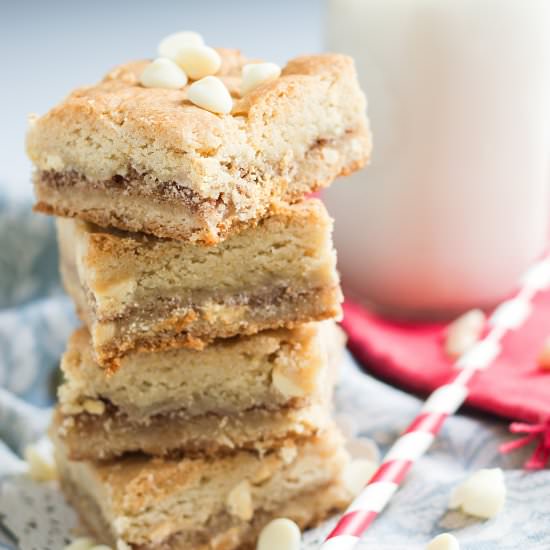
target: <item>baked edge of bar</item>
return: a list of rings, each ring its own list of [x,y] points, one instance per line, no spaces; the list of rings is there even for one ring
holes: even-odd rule
[[[108,417],[86,413],[65,416],[56,408],[50,433],[63,441],[72,460],[106,460],[134,452],[141,452],[154,456],[178,456],[183,453],[190,456],[199,457],[214,455],[227,456],[244,449],[260,453],[283,447],[286,443],[302,441],[317,435],[330,424],[331,407],[328,402],[310,404],[300,408],[281,408],[277,410],[257,409],[238,415],[221,416],[213,414],[206,414],[190,418],[172,418],[161,415],[152,419],[147,425],[130,422],[124,417]]]
[[[262,517],[257,514],[257,521],[248,532],[240,537],[232,528],[216,535],[214,546],[209,543],[196,546],[192,549],[188,546],[174,545],[170,543],[152,546],[148,545],[135,546],[124,543],[118,546],[116,540],[111,533],[110,527],[102,515],[96,502],[88,495],[81,492],[75,484],[62,475],[60,481],[64,495],[69,504],[76,510],[81,521],[91,535],[104,544],[111,545],[118,550],[234,550],[254,550],[256,540],[263,527],[270,521],[279,517],[286,517],[296,522],[302,531],[315,527],[331,516],[344,510],[351,500],[350,495],[339,480],[313,491],[304,493],[273,512]]]
[[[117,321],[103,322],[95,319],[83,288],[72,273],[61,266],[61,273],[65,289],[73,301],[78,315],[88,328],[92,336],[93,347],[97,362],[104,367],[112,369],[119,368],[121,358],[133,352],[150,352],[185,347],[196,349],[202,349],[217,338],[227,338],[239,335],[252,335],[265,330],[284,328],[291,329],[308,322],[324,321],[331,319],[340,320],[342,315],[341,303],[343,298],[339,283],[324,289],[313,289],[291,302],[286,302],[286,307],[277,307],[267,318],[254,319],[254,311],[259,313],[264,312],[265,308],[246,308],[240,311],[240,318],[247,319],[246,323],[238,320],[219,329],[213,328],[207,331],[203,328],[200,332],[193,329],[193,323],[207,315],[198,308],[188,310],[178,316],[174,313],[167,318],[158,320],[156,328],[148,329],[144,335],[138,336],[130,334],[121,338],[116,335]],[[209,322],[203,321],[203,327],[210,327]],[[158,325],[166,325],[162,331]],[[295,305],[306,306],[301,309]],[[233,306],[227,306],[230,312]]]
[[[276,209],[278,205],[292,204],[301,201],[307,194],[316,192],[328,186],[336,177],[348,175],[362,168],[367,162],[366,158],[360,161],[353,159],[336,171],[328,166],[328,174],[305,174],[298,177],[303,181],[299,191],[290,189],[286,184],[280,183],[281,190],[272,194],[256,204],[246,216],[241,213],[231,203],[227,207],[227,212],[223,212],[213,204],[211,198],[200,203],[200,208],[193,209],[185,202],[179,203],[170,203],[171,214],[166,215],[167,207],[143,195],[129,196],[123,193],[111,192],[101,189],[104,184],[100,182],[91,182],[87,185],[92,189],[83,189],[81,193],[70,187],[61,190],[43,181],[39,171],[33,175],[35,194],[37,198],[34,211],[53,216],[76,218],[105,227],[114,227],[124,231],[141,232],[159,237],[193,242],[206,245],[215,245],[249,227],[254,227]],[[86,179],[78,173],[77,182],[82,188]],[[143,210],[147,211],[147,219],[144,219]]]

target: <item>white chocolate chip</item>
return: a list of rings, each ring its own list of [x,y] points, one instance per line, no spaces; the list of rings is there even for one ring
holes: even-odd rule
[[[261,84],[265,82],[277,79],[281,73],[281,68],[277,65],[273,63],[254,63],[244,65],[242,69],[241,96],[242,94],[243,96]]]
[[[285,518],[274,519],[264,527],[261,532],[258,539],[256,550],[300,550],[301,540],[301,533],[297,524],[292,520]]]
[[[372,439],[366,438],[351,438],[346,444],[346,448],[353,459],[367,459],[378,464],[380,460],[380,451],[376,443]]]
[[[53,154],[45,154],[43,162],[44,169],[49,170],[54,170],[59,171],[63,170],[65,166],[65,162],[59,155]]]
[[[105,404],[103,401],[91,399],[86,399],[83,403],[83,407],[84,411],[90,414],[95,415],[102,415],[105,411]]]
[[[445,353],[452,358],[456,358],[460,356],[473,346],[479,339],[485,326],[486,320],[485,314],[479,309],[475,309],[467,312],[452,322],[447,328],[445,342]]]
[[[232,489],[227,498],[227,508],[231,514],[243,520],[247,521],[251,519],[253,515],[253,508],[252,497],[248,481],[244,480]]]
[[[140,82],[144,87],[153,88],[179,89],[185,86],[187,82],[187,77],[184,71],[173,61],[167,58],[158,58],[146,66],[140,76]]]
[[[296,447],[294,446],[285,446],[280,449],[279,454],[284,463],[288,465],[289,464],[293,462],[296,458],[298,452]]]
[[[427,545],[426,550],[461,550],[457,539],[452,534],[444,533],[437,536]]]
[[[35,481],[42,482],[53,480],[57,478],[57,471],[54,463],[45,453],[41,451],[37,445],[29,445],[24,451],[24,457],[28,465],[28,476]]]
[[[545,340],[545,341],[541,350],[538,355],[537,362],[540,369],[545,370],[550,370],[550,337]]]
[[[107,343],[115,337],[116,333],[116,326],[114,322],[110,321],[111,322],[106,322],[96,323],[92,330],[92,338],[94,341],[94,345],[99,346],[103,345]]]
[[[64,550],[89,550],[95,545],[95,541],[93,539],[86,537],[80,537],[71,542],[69,545],[65,546]]]
[[[198,80],[208,76],[216,74],[220,68],[221,64],[221,58],[217,51],[210,47],[202,45],[196,46],[185,46],[179,49],[174,59],[175,62],[184,70],[188,77],[194,80]]]
[[[112,300],[117,300],[123,302],[127,302],[132,299],[137,286],[137,282],[135,278],[127,278],[108,284],[98,285],[94,285],[93,288],[96,298],[100,305],[107,304]]]
[[[68,416],[77,415],[85,411],[84,410],[83,405],[77,402],[71,402],[67,401],[60,405],[62,411],[64,415],[70,415]],[[64,392],[65,387],[61,385],[60,392]],[[67,416],[64,420],[64,425],[69,419]]]
[[[208,76],[191,84],[187,91],[187,99],[196,105],[204,109],[215,113],[226,114],[231,112],[233,102],[229,92],[221,80],[213,76]]]
[[[263,461],[258,468],[255,473],[251,481],[254,485],[260,484],[264,482],[271,477],[272,473],[272,469]]]
[[[89,549],[92,550],[112,550],[111,547],[107,546],[108,545],[99,544],[101,545],[96,545]]]
[[[353,496],[357,496],[363,489],[367,483],[371,478],[377,469],[376,463],[367,459],[356,459],[347,464],[342,473],[342,479],[345,487]]]
[[[449,509],[461,509],[466,514],[485,519],[489,519],[495,517],[502,509],[505,503],[506,493],[506,489],[503,472],[499,467],[492,469],[483,469],[476,472],[453,490],[449,505]]]
[[[174,60],[175,57],[180,49],[187,46],[200,46],[204,44],[203,38],[199,33],[191,31],[180,31],[167,36],[158,44],[158,55],[161,57],[165,57]]]
[[[332,165],[336,164],[339,160],[340,156],[339,152],[335,149],[328,147],[326,147],[322,149],[322,155],[325,162]]]
[[[346,440],[352,440],[356,435],[359,429],[356,419],[352,415],[345,413],[339,413],[334,416],[334,420],[340,431]]]
[[[280,366],[276,366],[273,370],[272,377],[272,383],[276,390],[286,398],[299,397],[303,397],[306,393],[304,389],[298,385],[295,381],[290,378],[286,372]]]

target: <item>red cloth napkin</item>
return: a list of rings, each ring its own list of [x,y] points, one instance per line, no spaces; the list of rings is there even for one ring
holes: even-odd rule
[[[347,301],[344,306],[345,315],[343,325],[348,335],[350,350],[366,369],[374,374],[408,390],[426,394],[447,381],[452,369],[452,361],[445,356],[443,348],[445,325],[441,323],[422,324],[397,322],[383,319],[356,303]],[[550,335],[550,292],[544,292],[535,297],[532,315],[521,328],[506,335],[502,343],[502,353],[492,366],[478,375],[473,382],[467,404],[478,409],[504,417],[534,423],[550,418],[550,371],[542,371],[537,364],[537,357],[545,341]]]

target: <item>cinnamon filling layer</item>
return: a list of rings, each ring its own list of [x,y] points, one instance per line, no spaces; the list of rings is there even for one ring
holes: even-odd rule
[[[131,323],[151,322],[175,317],[179,315],[188,316],[190,311],[196,312],[196,316],[208,316],[208,308],[213,307],[217,308],[221,306],[229,308],[242,307],[264,311],[268,311],[274,307],[279,308],[285,304],[293,304],[304,303],[311,297],[330,292],[338,293],[339,285],[312,286],[306,287],[307,281],[297,289],[292,287],[290,280],[279,280],[255,289],[232,289],[222,292],[217,292],[210,289],[198,289],[190,292],[186,289],[161,289],[158,295],[135,295],[131,304],[115,315],[103,315],[97,318],[100,322],[119,321],[127,321]],[[62,260],[62,270],[75,284],[79,284],[75,265]],[[92,291],[83,288],[87,300],[95,314],[96,306],[96,301]],[[298,281],[294,278],[292,282],[295,286]]]
[[[175,202],[193,211],[205,212],[220,211],[226,215],[225,210],[229,208],[232,201],[226,199],[222,192],[217,199],[203,197],[182,182],[174,181],[162,181],[149,174],[144,174],[129,166],[125,174],[116,174],[112,177],[105,180],[91,180],[81,173],[74,170],[61,171],[49,170],[41,170],[34,174],[37,182],[59,190],[72,187],[82,187],[88,190],[115,190],[131,196],[147,196],[159,203],[171,203]],[[239,188],[239,180],[243,185],[250,184],[259,185],[262,176],[250,168],[234,166],[229,160],[223,167],[233,175]],[[353,129],[348,129],[339,139],[318,138],[307,150],[306,157],[328,146],[337,146],[338,143],[346,141],[358,133]],[[272,176],[281,176],[282,174],[273,173]]]
[[[35,175],[38,182],[58,190],[77,187],[98,191],[118,191],[130,196],[147,196],[160,203],[171,203],[176,202],[187,209],[199,212],[210,212],[217,209],[225,209],[222,195],[216,200],[202,197],[185,185],[174,181],[170,182],[162,182],[154,177],[138,173],[135,169],[129,168],[126,175],[117,175],[105,180],[91,180],[79,172],[72,170],[60,172],[52,170],[40,171]]]
[[[152,322],[161,319],[172,318],[179,315],[188,316],[190,311],[196,312],[196,316],[208,316],[208,309],[213,307],[217,309],[221,306],[228,308],[246,307],[252,309],[267,311],[274,307],[279,308],[286,303],[296,303],[303,302],[310,297],[337,287],[313,287],[294,290],[283,281],[272,287],[250,292],[245,291],[225,294],[218,294],[207,291],[195,291],[186,297],[181,297],[176,290],[171,292],[172,296],[166,296],[166,292],[163,291],[162,295],[150,297],[136,297],[135,302],[118,315],[110,317],[102,317],[100,321],[107,321]],[[93,301],[93,297],[90,293],[87,297]]]
[[[102,424],[106,422],[111,422],[116,418],[116,423],[120,425],[124,424],[140,426],[183,420],[191,420],[195,418],[203,418],[208,417],[221,420],[232,417],[241,420],[245,418],[247,414],[271,415],[273,413],[284,415],[297,410],[305,406],[304,400],[299,398],[294,398],[284,404],[285,405],[275,407],[267,405],[260,405],[238,412],[225,412],[221,409],[217,411],[211,411],[200,414],[192,415],[185,409],[177,409],[140,418],[131,417],[117,406],[107,399],[103,398],[101,400],[105,408],[101,415],[96,415],[86,412],[82,412],[72,415],[66,415],[66,417],[73,417],[79,422],[90,425]]]

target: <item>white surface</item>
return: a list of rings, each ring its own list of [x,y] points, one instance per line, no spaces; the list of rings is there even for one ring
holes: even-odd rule
[[[329,48],[353,54],[357,61],[363,85],[367,91],[374,138],[373,164],[364,172],[327,191],[329,208],[336,218],[336,241],[344,285],[359,295],[397,312],[455,312],[498,302],[514,288],[523,270],[541,253],[546,242],[548,206],[548,156],[550,149],[550,2],[543,0],[520,2],[516,0],[331,0]]]
[[[201,33],[208,44],[238,47],[252,56],[283,64],[286,60],[298,54],[320,51],[322,44],[322,16],[324,3],[319,0],[279,0],[275,2],[247,0],[209,0],[200,2],[159,0],[152,2],[146,0],[118,1],[98,0],[93,2],[62,0],[45,1],[30,0],[13,2],[2,2],[0,6],[0,50],[2,54],[2,85],[0,89],[0,185],[10,185],[11,191],[30,196],[30,165],[24,154],[24,140],[27,113],[43,113],[75,87],[95,82],[112,66],[134,58],[155,58],[158,42],[169,33],[184,30],[195,30]]]
[[[215,113],[230,113],[233,105],[233,100],[228,90],[220,79],[215,76],[209,75],[194,82],[190,85],[187,91],[187,99],[198,106]]]
[[[178,89],[186,85],[187,81],[187,76],[183,70],[171,59],[163,58],[157,58],[144,68],[140,76],[140,83],[146,87],[157,88]]]

